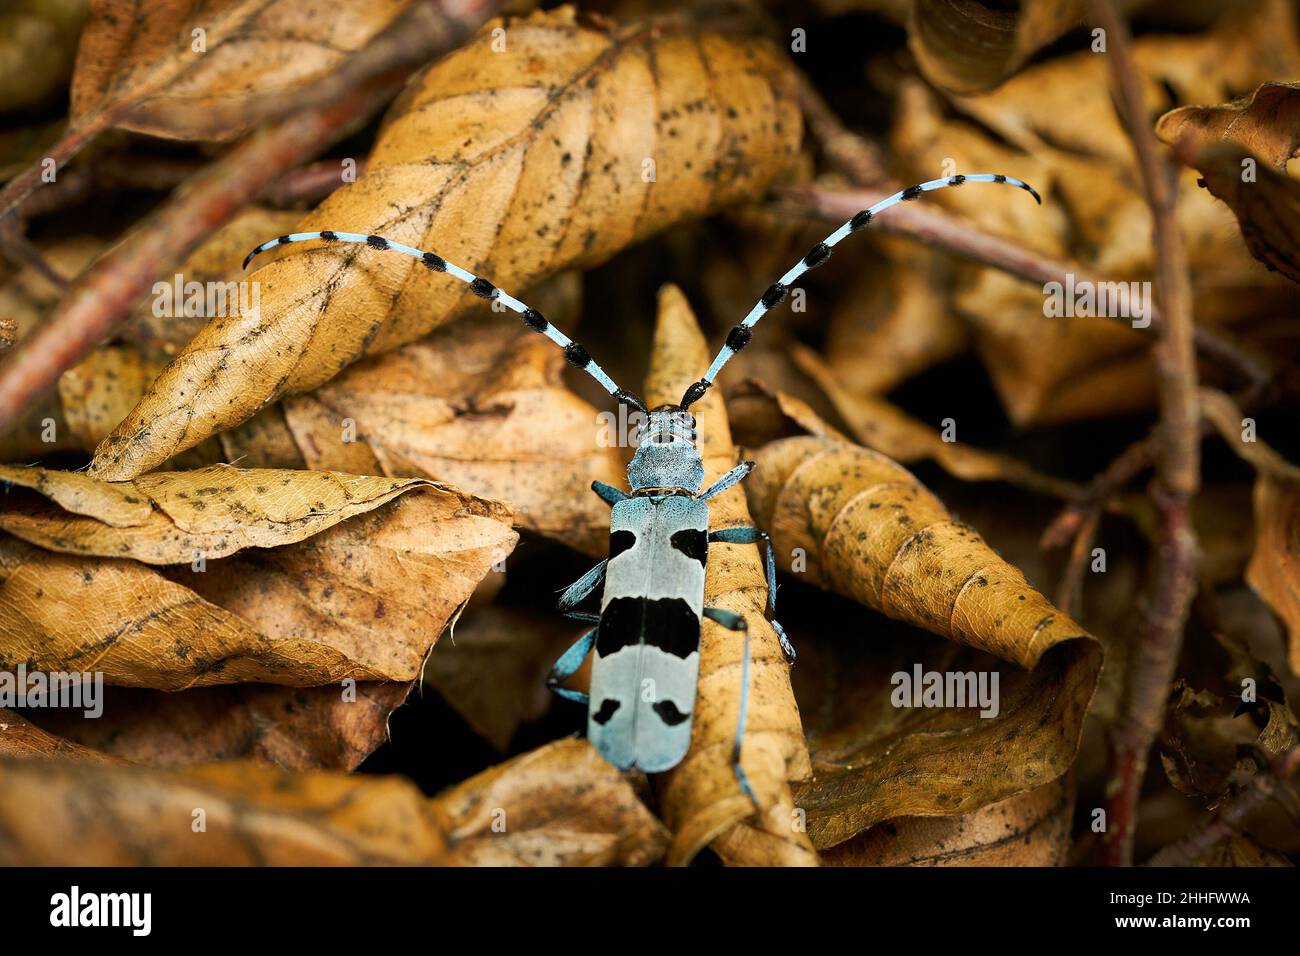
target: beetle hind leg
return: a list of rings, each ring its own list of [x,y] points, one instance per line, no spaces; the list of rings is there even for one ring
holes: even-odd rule
[[[732,768],[741,790],[754,805],[755,809],[761,812],[762,808],[755,794],[741,763],[741,753],[746,724],[750,683],[749,677],[750,665],[750,637],[747,622],[743,616],[729,610],[705,607],[703,611],[705,617],[732,631],[737,631],[743,633],[743,648],[740,703],[735,739],[731,758]]]

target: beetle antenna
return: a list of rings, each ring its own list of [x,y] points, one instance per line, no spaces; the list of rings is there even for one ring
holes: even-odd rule
[[[793,282],[812,269],[822,264],[830,257],[833,247],[846,237],[863,229],[881,212],[902,202],[918,198],[923,192],[975,182],[988,182],[1015,186],[1029,192],[1041,206],[1042,200],[1036,190],[1021,180],[1000,174],[957,175],[925,182],[899,191],[855,215],[823,241],[817,244],[777,282],[770,286],[743,321],[731,329],[725,343],[702,378],[688,387],[680,404],[684,410],[700,398],[713,384],[716,377],[729,360],[750,342],[753,327],[769,311],[786,298]]]
[[[415,258],[432,271],[446,273],[467,284],[475,295],[488,301],[499,301],[507,308],[520,315],[527,327],[544,335],[562,349],[569,363],[585,372],[618,401],[645,413],[647,407],[636,395],[620,387],[592,358],[582,345],[570,339],[539,312],[495,286],[490,282],[452,263],[432,252],[425,251],[374,235],[325,230],[284,235],[255,247],[244,260],[244,269],[259,254],[273,247],[312,240],[364,244],[373,249],[394,251]]]

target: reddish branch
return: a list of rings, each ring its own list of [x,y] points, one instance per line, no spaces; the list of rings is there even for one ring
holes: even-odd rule
[[[1140,638],[1128,668],[1118,716],[1111,730],[1110,779],[1107,790],[1107,829],[1103,843],[1104,860],[1111,865],[1131,865],[1138,801],[1152,743],[1162,723],[1171,681],[1181,649],[1185,622],[1196,585],[1198,546],[1188,510],[1200,484],[1200,425],[1191,292],[1186,253],[1175,216],[1176,170],[1161,151],[1147,120],[1139,77],[1132,59],[1127,28],[1118,17],[1111,0],[1091,0],[1092,19],[1105,31],[1107,61],[1118,110],[1133,145],[1144,189],[1153,217],[1153,237],[1156,253],[1156,290],[1164,320],[1153,352],[1158,386],[1160,422],[1156,435],[1156,474],[1151,491],[1160,515],[1157,560],[1152,592],[1143,608]]]
[[[104,341],[146,295],[159,276],[177,265],[243,206],[291,167],[331,144],[374,113],[398,89],[405,74],[397,73],[380,78],[328,107],[304,111],[255,132],[176,191],[175,195],[77,279],[50,317],[6,355],[0,365],[0,434],[13,427],[32,403],[54,385],[60,375]]]

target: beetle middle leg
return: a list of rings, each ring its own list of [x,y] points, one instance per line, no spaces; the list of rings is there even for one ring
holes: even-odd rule
[[[765,532],[755,527],[746,526],[718,530],[709,533],[709,541],[738,544],[755,543],[761,542],[765,545],[764,560],[768,589],[766,617],[776,633],[788,663],[793,663],[797,655],[786,634],[775,618],[776,588],[776,568],[770,536]]]

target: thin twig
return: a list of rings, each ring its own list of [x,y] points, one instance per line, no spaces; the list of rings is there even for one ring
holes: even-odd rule
[[[32,268],[64,294],[70,287],[70,280],[54,269],[37,248],[27,239],[18,223],[10,221],[0,221],[0,249],[11,262]]]
[[[1300,748],[1293,748],[1279,755],[1267,770],[1261,772],[1251,779],[1245,790],[1219,812],[1212,821],[1160,850],[1147,861],[1146,866],[1184,866],[1193,864],[1220,843],[1236,835],[1250,816],[1273,800],[1289,795],[1295,796],[1289,780],[1300,767]]]
[[[317,203],[344,184],[340,159],[318,161],[290,171],[260,195],[258,200],[276,207],[288,207],[302,203]],[[365,161],[359,158],[353,171],[358,178],[364,171]]]
[[[258,130],[176,191],[171,199],[79,277],[51,315],[0,361],[0,434],[14,426],[29,406],[54,385],[60,375],[107,338],[149,290],[158,275],[179,264],[198,245],[287,169],[326,147],[375,113],[399,88],[406,74],[400,70],[361,87],[330,107],[305,111]]]
[[[1153,353],[1159,394],[1160,424],[1156,437],[1156,475],[1151,491],[1160,515],[1158,554],[1153,591],[1143,610],[1139,642],[1128,668],[1117,719],[1111,730],[1110,778],[1107,789],[1107,828],[1103,844],[1103,858],[1108,865],[1131,865],[1138,801],[1150,750],[1163,720],[1170,685],[1181,649],[1185,622],[1196,587],[1198,545],[1190,519],[1190,504],[1200,485],[1200,422],[1191,291],[1186,253],[1176,218],[1176,170],[1162,153],[1147,120],[1140,81],[1130,52],[1128,31],[1109,0],[1091,0],[1091,14],[1106,36],[1108,66],[1118,110],[1131,140],[1153,219],[1153,238],[1156,254],[1156,291],[1164,318]]]
[[[1100,518],[1100,510],[1094,509],[1084,514],[1075,533],[1074,541],[1066,567],[1061,577],[1056,598],[1056,606],[1077,619],[1080,615],[1078,605],[1081,601],[1082,584]]]

